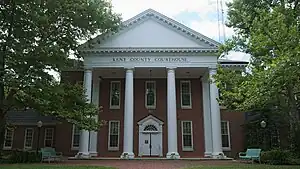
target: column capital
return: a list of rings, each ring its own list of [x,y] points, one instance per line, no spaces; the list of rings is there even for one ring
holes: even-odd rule
[[[84,72],[92,73],[90,72],[92,72],[92,68],[84,68]]]
[[[127,72],[133,72],[135,68],[133,67],[124,67],[124,70]]]
[[[166,67],[167,71],[170,72],[174,72],[175,71],[177,67]]]
[[[209,75],[212,75],[217,73],[217,68],[209,68]]]

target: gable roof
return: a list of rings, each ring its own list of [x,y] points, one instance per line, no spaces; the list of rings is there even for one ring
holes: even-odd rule
[[[121,26],[118,31],[106,33],[99,35],[95,38],[83,44],[79,47],[79,51],[83,51],[96,52],[92,50],[93,44],[103,44],[107,39],[112,37],[112,36],[120,34],[128,30],[150,18],[164,25],[173,30],[198,43],[204,43],[211,47],[207,48],[191,48],[187,47],[172,49],[168,48],[163,48],[155,49],[155,51],[159,51],[174,52],[174,50],[183,50],[186,52],[216,52],[220,44],[220,43],[194,30],[156,11],[152,9],[149,9],[123,22]],[[136,52],[141,51],[145,52],[145,50],[151,50],[146,48],[141,49],[141,48],[137,49],[133,48],[128,49],[120,48],[109,48],[101,48],[102,52],[111,52],[115,51],[122,52]]]

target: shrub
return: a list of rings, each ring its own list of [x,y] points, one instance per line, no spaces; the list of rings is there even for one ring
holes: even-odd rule
[[[261,162],[264,163],[274,165],[298,165],[300,163],[296,156],[291,152],[286,150],[274,149],[275,150],[266,151],[261,153]]]
[[[13,150],[8,157],[9,164],[10,163],[33,163],[40,162],[41,160],[41,155],[39,152],[37,155],[35,151],[29,151],[17,150]]]

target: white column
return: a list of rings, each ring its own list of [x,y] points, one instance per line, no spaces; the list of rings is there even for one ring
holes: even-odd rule
[[[133,147],[133,126],[134,120],[133,122],[134,116],[133,118],[134,104],[134,92],[133,69],[126,69],[125,89],[125,93],[124,112],[124,128],[123,147],[123,152],[121,156],[121,158],[134,158]]]
[[[224,155],[222,149],[221,127],[221,122],[220,109],[219,104],[217,100],[219,96],[218,88],[217,87],[212,76],[215,74],[216,74],[216,69],[210,69],[209,72],[210,77],[212,81],[211,80],[210,87],[210,97],[211,115],[212,134],[212,139],[213,149],[212,154],[213,158],[219,158],[223,156]]]
[[[167,68],[167,121],[168,127],[167,125],[168,131],[168,149],[167,158],[180,158],[180,156],[177,149],[177,115],[176,108],[177,110],[176,101],[176,93],[175,74],[175,69],[173,68]]]
[[[97,148],[97,142],[98,132],[96,131],[90,131],[90,137],[89,150],[90,156],[95,157],[98,155]],[[92,103],[97,107],[99,107],[99,97],[100,83],[100,79],[97,78],[93,80],[93,84],[92,99]],[[98,115],[94,115],[95,121],[98,121]]]
[[[89,131],[85,130],[81,130],[80,132],[80,136],[79,151],[77,155],[79,157],[84,158],[88,158],[89,156]],[[92,70],[90,69],[85,69],[84,74],[84,82],[85,94],[87,98],[87,102],[89,103],[91,102],[92,86]]]
[[[203,108],[203,113],[204,131],[205,147],[205,151],[204,156],[207,157],[211,157],[212,153],[212,135],[211,116],[210,103],[210,99],[209,80],[208,71],[202,78],[202,84]]]

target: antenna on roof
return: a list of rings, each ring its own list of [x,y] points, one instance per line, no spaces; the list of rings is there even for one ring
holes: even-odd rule
[[[221,38],[220,27],[220,23],[219,10],[219,0],[217,0],[217,10],[218,24],[218,30],[219,42],[221,42]]]
[[[222,15],[221,13],[222,18],[222,22],[223,34],[223,42],[227,41],[226,40],[225,24],[224,17],[223,1],[221,0],[221,11]]]
[[[217,2],[217,13],[218,17],[217,15],[218,19],[218,30],[219,40],[220,44],[222,42],[221,37],[222,36],[224,37],[223,38],[223,42],[227,41],[226,40],[225,26],[224,15],[223,0],[219,0],[215,1]],[[222,35],[221,35],[221,27],[222,25]],[[221,11],[221,15],[220,13]],[[221,24],[220,23],[221,21]]]

